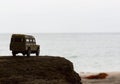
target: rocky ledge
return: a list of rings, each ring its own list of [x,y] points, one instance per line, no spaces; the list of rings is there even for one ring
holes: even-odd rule
[[[81,81],[81,79],[78,74],[74,71],[72,62],[64,58],[60,57],[44,56],[34,57],[25,57],[19,56],[15,57],[9,56],[3,56],[5,57],[0,57],[0,84],[82,84]]]

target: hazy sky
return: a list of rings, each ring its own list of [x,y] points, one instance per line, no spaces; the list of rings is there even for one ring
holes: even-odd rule
[[[0,0],[0,33],[19,33],[17,32],[26,33],[33,33],[37,32],[37,33],[41,32],[45,33],[50,32],[92,32],[120,32],[120,0]]]

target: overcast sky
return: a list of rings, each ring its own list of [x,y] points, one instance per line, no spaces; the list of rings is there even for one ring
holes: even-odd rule
[[[51,33],[64,32],[78,32],[76,33],[83,32],[120,32],[120,0],[0,0],[0,33],[44,33],[53,32]]]

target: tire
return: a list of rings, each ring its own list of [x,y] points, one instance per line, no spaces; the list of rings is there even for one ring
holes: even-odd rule
[[[21,53],[23,54],[24,57],[25,55],[25,53]]]
[[[29,47],[27,51],[27,55],[29,58],[31,51],[31,49]]]
[[[36,52],[36,56],[39,56],[40,52],[39,47]]]
[[[12,50],[12,54],[15,58],[16,54],[14,51],[13,52]]]

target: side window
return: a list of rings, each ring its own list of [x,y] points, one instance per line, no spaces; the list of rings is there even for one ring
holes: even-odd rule
[[[21,38],[14,38],[13,41],[16,42],[22,42],[24,40]]]
[[[33,39],[33,43],[36,43],[35,39]]]
[[[32,39],[30,39],[31,44],[32,43]]]
[[[32,39],[32,43],[34,43],[34,39]]]
[[[29,39],[26,39],[26,42],[29,42]]]
[[[21,38],[21,42],[24,42],[24,40],[25,39]]]
[[[32,38],[32,43],[34,43],[33,39]]]

